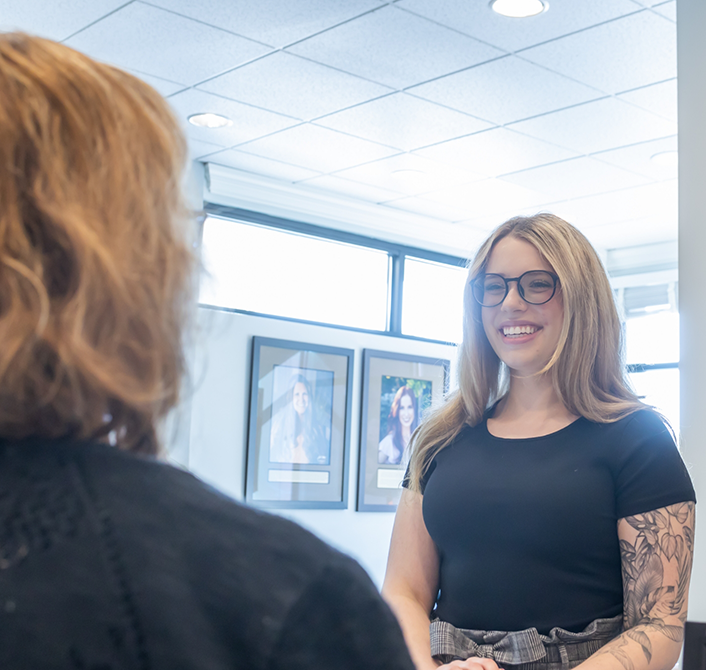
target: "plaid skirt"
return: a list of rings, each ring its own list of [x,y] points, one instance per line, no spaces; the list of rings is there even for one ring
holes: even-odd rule
[[[595,620],[579,633],[573,633],[557,627],[552,629],[548,635],[540,635],[535,627],[515,632],[487,631],[460,629],[438,619],[431,622],[430,631],[432,657],[443,663],[475,657],[492,659],[501,667],[510,670],[569,670],[576,667],[603,646],[622,632],[622,614],[612,618]]]

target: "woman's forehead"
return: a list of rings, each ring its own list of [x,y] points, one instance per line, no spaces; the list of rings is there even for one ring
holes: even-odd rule
[[[485,272],[511,277],[518,276],[525,272],[533,270],[544,270],[554,272],[553,268],[533,245],[526,241],[513,236],[508,236],[503,238],[494,245],[486,263]]]

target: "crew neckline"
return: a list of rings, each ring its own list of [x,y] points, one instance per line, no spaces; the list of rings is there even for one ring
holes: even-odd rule
[[[488,419],[491,417],[485,416],[482,423],[483,429],[487,436],[494,440],[511,443],[528,442],[549,439],[559,436],[566,432],[571,430],[574,426],[583,420],[585,420],[584,417],[580,416],[562,428],[552,432],[540,436],[509,438],[497,436],[491,433],[488,427]]]

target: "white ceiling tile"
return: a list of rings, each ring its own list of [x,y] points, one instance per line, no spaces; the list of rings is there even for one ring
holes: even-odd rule
[[[69,46],[100,60],[172,81],[190,85],[263,55],[272,49],[222,30],[174,14],[140,2],[133,2],[66,41]]]
[[[443,163],[489,176],[496,176],[566,159],[576,156],[576,152],[503,128],[495,128],[490,130],[446,142],[422,149],[415,153]]]
[[[125,0],[21,0],[0,0],[0,32],[18,30],[55,40],[62,41],[77,31],[125,4]]]
[[[521,52],[521,57],[608,93],[617,93],[671,78],[676,77],[676,26],[650,11],[644,10]]]
[[[675,218],[669,222],[654,216],[648,216],[642,218],[619,222],[589,229],[584,233],[594,246],[610,249],[631,246],[638,244],[650,244],[676,240],[678,236],[678,224]]]
[[[188,148],[189,158],[193,160],[197,160],[210,154],[222,151],[222,147],[218,145],[198,140],[191,138],[187,138],[188,142]]]
[[[511,126],[514,130],[588,154],[672,135],[676,133],[676,124],[614,98],[606,98],[517,123]]]
[[[213,93],[306,120],[321,116],[390,93],[389,88],[293,55],[279,51],[207,82],[199,88]]]
[[[676,0],[671,0],[671,1],[661,4],[653,6],[653,11],[670,20],[676,23],[677,13]]]
[[[383,206],[415,213],[452,222],[467,218],[467,213],[464,208],[460,208],[441,202],[432,201],[413,196],[385,202]]]
[[[241,149],[247,152],[307,168],[324,173],[332,172],[375,160],[396,153],[395,149],[309,124],[304,124],[244,145]]]
[[[572,0],[551,0],[549,10],[535,17],[520,20],[501,16],[491,10],[488,2],[471,2],[465,0],[400,0],[398,6],[426,17],[506,50],[514,51],[544,42],[639,10],[630,0],[591,0],[587,2],[576,2]]]
[[[409,93],[453,108],[480,118],[500,124],[504,124],[602,97],[602,93],[543,68],[513,56],[508,56],[408,89]]]
[[[604,226],[623,221],[644,218],[654,218],[663,220],[666,226],[671,226],[678,218],[678,191],[677,180],[671,180],[608,193],[585,197],[554,204],[546,208],[579,227],[583,232],[598,226]]]
[[[547,194],[551,200],[560,200],[566,198],[573,198],[628,188],[652,181],[648,178],[612,165],[609,165],[587,157],[582,157],[523,171],[501,177],[503,180],[530,189]]]
[[[594,154],[593,158],[613,165],[640,173],[659,180],[670,179],[676,179],[678,175],[678,169],[676,163],[670,166],[651,160],[654,155],[666,152],[677,152],[678,148],[677,135],[671,137],[621,148],[605,152]]]
[[[330,115],[315,122],[320,125],[399,148],[406,151],[476,132],[488,128],[490,124],[476,118],[403,93],[397,93]]]
[[[501,205],[505,209],[523,209],[549,202],[553,199],[545,194],[497,179],[487,179],[481,181],[445,188],[438,191],[425,194],[422,198],[437,202],[441,202],[457,208],[462,208],[465,212],[464,219],[468,219],[478,217],[496,212]]]
[[[167,99],[183,123],[188,136],[201,141],[217,144],[223,147],[228,147],[261,137],[297,124],[297,120],[193,89],[188,89]],[[186,121],[189,115],[207,112],[219,114],[232,120],[233,125],[220,128],[206,128],[194,126]]]
[[[464,225],[469,225],[477,229],[489,232],[510,219],[519,216],[532,216],[545,210],[539,207],[535,206],[525,209],[517,208],[509,210],[504,210],[500,207],[491,213],[483,216],[458,222]]]
[[[493,47],[427,20],[397,9],[394,5],[389,5],[287,48],[292,52],[311,59],[395,88],[403,88],[497,57],[503,53]]]
[[[367,201],[377,203],[399,198],[399,194],[385,189],[352,181],[337,176],[325,175],[301,182],[302,184],[324,190],[343,194],[350,197],[357,198]]]
[[[310,36],[361,14],[382,4],[382,0],[298,0],[294,3],[290,0],[258,0],[254,2],[225,2],[221,0],[150,0],[151,3],[193,18],[278,48]]]
[[[635,105],[676,122],[677,120],[677,78],[658,83],[621,94],[618,96],[620,99]]]
[[[130,73],[146,82],[161,94],[162,96],[167,97],[176,93],[184,89],[184,85],[132,70]]]
[[[484,175],[477,174],[454,167],[450,167],[429,159],[412,154],[401,154],[341,171],[337,176],[367,184],[382,187],[397,193],[396,198],[401,193],[408,195],[416,195],[446,187],[455,184],[467,183],[471,181],[483,179]]]
[[[288,182],[294,182],[316,176],[320,174],[314,171],[258,156],[231,149],[208,156],[207,162],[231,167],[246,172],[253,173]]]

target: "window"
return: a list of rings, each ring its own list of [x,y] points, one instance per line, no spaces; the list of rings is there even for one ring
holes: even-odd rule
[[[248,223],[209,216],[204,223],[202,245],[202,259],[207,274],[201,282],[200,302],[209,305],[373,330],[385,330],[387,324],[389,255],[384,251],[333,241]]]
[[[647,369],[641,372],[632,372],[628,374],[634,389],[644,402],[654,407],[664,415],[677,435],[679,434],[679,371],[678,367],[658,369]]]
[[[405,260],[402,308],[402,330],[404,334],[456,343],[460,343],[462,336],[463,294],[468,272],[466,268],[408,257]]]
[[[677,435],[679,431],[679,317],[676,300],[678,286],[676,281],[628,286],[616,290],[616,299],[625,317],[625,329],[626,361],[631,371],[629,377],[634,389],[644,402],[654,407],[666,417]]]

